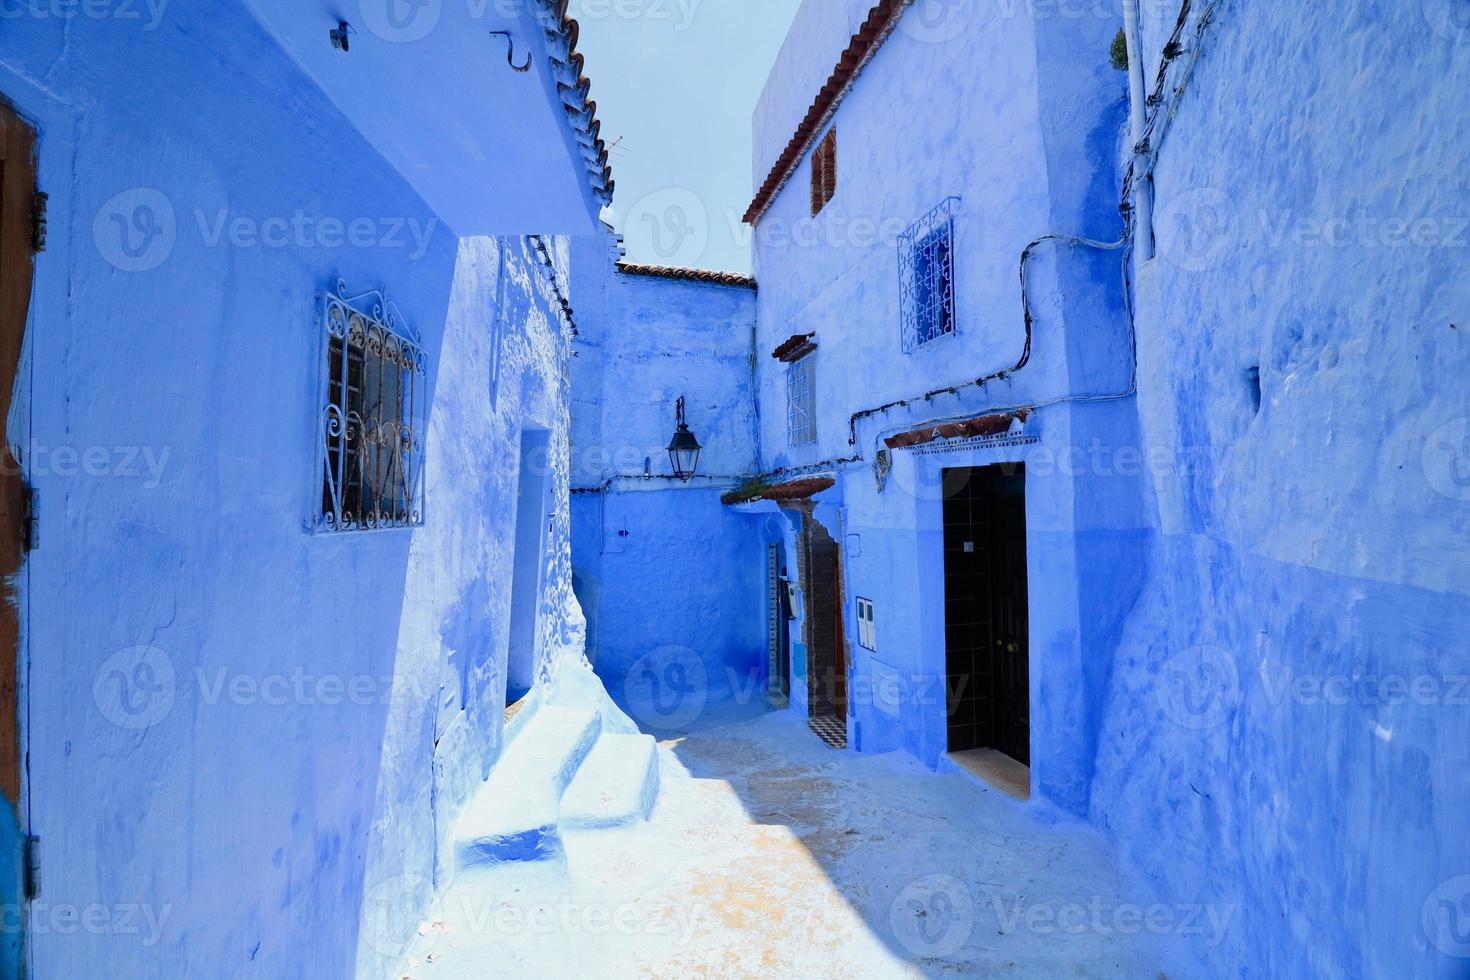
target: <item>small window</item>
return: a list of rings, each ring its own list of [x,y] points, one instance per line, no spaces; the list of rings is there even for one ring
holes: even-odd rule
[[[345,299],[342,286],[327,296],[323,314],[323,375],[319,446],[320,500],[314,529],[326,532],[345,532],[421,526],[424,519],[423,448],[422,420],[427,358],[380,292]]]
[[[813,217],[817,216],[834,197],[837,185],[836,132],[833,128],[824,138],[813,153],[811,159],[811,213]]]
[[[857,600],[857,610],[859,641],[860,645],[865,649],[876,652],[876,635],[874,623],[874,605],[872,600],[860,597]]]
[[[790,444],[796,446],[814,443],[817,439],[814,400],[814,355],[809,354],[787,365],[788,433]]]
[[[954,333],[956,329],[954,276],[954,229],[953,206],[958,199],[950,198],[911,227],[900,239],[901,304],[904,351],[910,352],[941,337]]]

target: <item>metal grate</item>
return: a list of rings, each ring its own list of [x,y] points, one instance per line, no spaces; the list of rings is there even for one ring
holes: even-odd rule
[[[788,433],[790,445],[796,446],[814,443],[817,438],[814,399],[814,355],[808,355],[789,364],[787,368],[788,420]]]
[[[427,358],[416,337],[410,337],[395,309],[378,290],[349,298],[341,281],[325,298],[323,307],[322,406],[320,410],[318,468],[321,495],[313,528],[319,532],[340,533],[422,526],[424,520],[423,433]]]
[[[899,252],[901,287],[901,315],[903,327],[903,350],[910,353],[926,343],[956,332],[956,318],[954,282],[954,210],[960,199],[951,196],[913,225],[900,237]]]

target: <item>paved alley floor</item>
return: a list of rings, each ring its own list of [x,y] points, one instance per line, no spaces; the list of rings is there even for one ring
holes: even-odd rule
[[[1188,978],[1175,922],[1143,923],[1161,908],[1125,891],[1106,845],[1088,828],[1011,799],[963,774],[932,774],[904,755],[862,756],[829,748],[790,712],[755,713],[745,709],[660,745],[663,784],[651,821],[626,830],[569,834],[566,866],[519,867],[457,883],[425,926],[402,976],[414,980],[485,980],[489,978],[880,977],[943,976]]]

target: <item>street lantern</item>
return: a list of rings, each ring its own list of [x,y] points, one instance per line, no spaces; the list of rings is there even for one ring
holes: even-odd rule
[[[675,476],[686,483],[690,481],[696,472],[702,447],[687,425],[685,413],[685,399],[682,395],[676,403],[677,429],[669,446],[668,450]]]

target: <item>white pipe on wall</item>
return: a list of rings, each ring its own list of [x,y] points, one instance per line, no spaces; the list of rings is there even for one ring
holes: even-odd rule
[[[1147,154],[1140,148],[1147,131],[1147,108],[1139,0],[1123,0],[1125,38],[1127,47],[1131,112],[1131,134],[1134,147],[1134,173],[1133,192],[1136,227],[1136,249],[1141,261],[1154,258],[1153,201],[1151,178],[1146,167]]]

